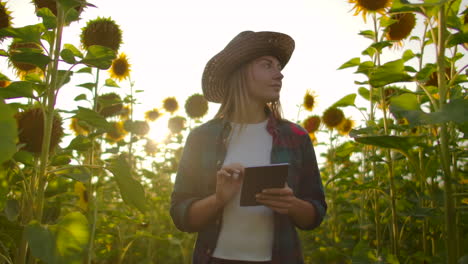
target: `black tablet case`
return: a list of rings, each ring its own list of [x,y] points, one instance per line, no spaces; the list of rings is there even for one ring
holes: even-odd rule
[[[260,205],[256,200],[255,195],[262,192],[263,189],[274,188],[283,188],[285,184],[288,175],[289,163],[283,163],[279,164],[275,164],[264,166],[246,167],[244,172],[244,176],[243,183],[240,200],[240,206],[255,206]]]

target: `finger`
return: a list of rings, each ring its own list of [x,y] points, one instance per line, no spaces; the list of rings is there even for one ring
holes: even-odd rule
[[[271,209],[284,210],[288,210],[291,206],[289,203],[285,202],[276,201],[270,200],[257,199],[257,202],[271,208]]]

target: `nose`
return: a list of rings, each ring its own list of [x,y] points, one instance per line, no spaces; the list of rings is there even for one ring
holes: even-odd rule
[[[282,80],[284,76],[280,70],[277,70],[274,75],[274,79],[280,81]]]

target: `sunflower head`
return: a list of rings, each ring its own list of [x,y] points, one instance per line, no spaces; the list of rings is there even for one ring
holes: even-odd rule
[[[79,199],[77,203],[78,207],[82,209],[83,211],[87,211],[88,209],[88,192],[85,186],[82,182],[77,181],[74,185],[74,191],[76,195],[77,195]]]
[[[190,118],[197,119],[202,117],[207,113],[208,109],[208,102],[203,95],[199,94],[194,94],[187,99],[185,105],[185,110],[187,114]]]
[[[159,118],[161,115],[161,114],[157,108],[155,108],[146,112],[145,113],[145,119],[152,122]]]
[[[115,93],[109,93],[98,96],[97,103],[97,109],[98,113],[107,118],[108,117],[119,115],[123,107],[122,101],[119,95]]]
[[[81,40],[82,46],[86,49],[93,45],[99,45],[104,46],[113,50],[117,52],[119,48],[122,43],[122,32],[119,26],[110,18],[98,18],[88,21],[87,25],[83,29],[82,27]]]
[[[128,120],[124,122],[124,128],[125,130],[134,134],[138,136],[143,136],[147,134],[149,132],[150,128],[147,122],[145,121],[134,121]]]
[[[119,114],[120,118],[120,119],[125,120],[127,120],[129,117],[131,113],[131,109],[130,105],[124,105],[121,110]]]
[[[75,135],[88,135],[91,130],[91,129],[87,124],[80,120],[74,117],[72,118],[71,119],[70,128],[73,132],[74,130]]]
[[[338,108],[334,107],[330,107],[332,108],[328,108],[323,114],[322,119],[325,125],[329,128],[334,128],[341,124],[341,123],[344,119],[344,114],[342,110]]]
[[[163,103],[163,107],[165,110],[166,111],[172,114],[173,113],[178,110],[179,106],[177,101],[175,97],[169,97],[165,99],[164,99]]]
[[[351,131],[354,126],[354,121],[348,118],[345,118],[337,128],[338,132],[342,135],[348,135],[350,131]]]
[[[15,55],[26,51],[31,52],[42,53],[42,49],[37,43],[29,42],[25,42],[13,41],[9,47],[8,52],[10,56],[9,60],[9,64],[15,71],[17,76],[21,78],[30,73],[36,73],[42,76],[42,71],[36,65],[24,62],[13,61],[10,57]]]
[[[349,0],[349,3],[354,4],[355,14],[353,15],[357,15],[361,12],[364,20],[365,22],[368,13],[373,13],[378,12],[376,13],[384,14],[386,9],[390,8],[392,4],[392,0]]]
[[[176,134],[181,132],[185,127],[185,118],[184,118],[180,116],[176,116],[171,118],[168,120],[168,127],[172,133]]]
[[[144,151],[145,151],[147,155],[152,156],[153,156],[157,153],[158,149],[157,143],[155,141],[148,139],[144,147]]]
[[[42,150],[42,146],[44,125],[44,115],[42,109],[39,107],[33,107],[17,114],[16,113],[16,118],[19,132],[18,135],[20,143],[24,144],[24,149],[35,154],[40,154]],[[64,133],[62,126],[62,120],[58,113],[55,113],[53,117],[51,137],[50,141],[49,150],[50,151],[57,147]]]
[[[120,53],[120,54],[117,58],[113,60],[112,64],[109,70],[110,76],[112,78],[121,81],[129,77],[130,75],[130,65],[127,57],[125,53]]]
[[[315,133],[309,133],[309,138],[310,136],[311,142],[315,145],[319,144],[318,143],[317,137],[316,137]]]
[[[123,122],[110,122],[111,126],[112,129],[106,133],[106,139],[112,144],[120,141],[125,138],[125,136],[129,133],[124,129],[124,125]]]
[[[320,117],[315,115],[316,116],[311,116],[304,120],[303,122],[303,126],[309,134],[310,133],[315,133],[319,128],[321,123],[321,119]]]
[[[416,18],[414,14],[412,13],[398,13],[400,14],[395,14],[391,16],[391,19],[395,21],[395,22],[390,25],[386,28],[386,37],[388,40],[395,41],[401,41],[409,36],[411,32],[415,26],[416,22]]]
[[[11,13],[6,7],[6,3],[2,2],[0,2],[0,29],[6,28],[11,26],[11,21],[12,19],[10,15]],[[1,42],[1,38],[0,40]]]
[[[314,92],[310,90],[307,90],[305,95],[304,96],[302,106],[308,111],[312,111],[313,109],[316,105],[316,96]]]

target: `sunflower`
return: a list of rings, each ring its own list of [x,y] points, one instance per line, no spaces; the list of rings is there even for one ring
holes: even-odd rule
[[[44,125],[44,114],[41,107],[35,107],[26,110],[15,115],[17,122],[19,133],[18,135],[20,143],[24,144],[24,149],[35,154],[40,154],[42,150],[42,146]],[[53,120],[51,136],[49,147],[49,151],[50,151],[57,147],[64,133],[62,126],[62,120],[58,113],[54,113]]]
[[[203,117],[207,112],[208,110],[208,102],[204,97],[203,95],[199,94],[193,94],[193,95],[189,97],[186,101],[185,106],[185,110],[188,116],[195,119]]]
[[[9,86],[11,83],[11,81],[5,80],[0,80],[0,88],[4,88]]]
[[[185,127],[185,118],[184,118],[180,116],[176,116],[171,118],[170,118],[168,122],[168,127],[172,133],[176,134],[181,132]]]
[[[88,209],[88,201],[89,203],[88,196],[88,192],[85,186],[82,182],[77,181],[74,185],[74,190],[75,194],[79,197],[78,203],[77,203],[79,208],[80,207],[83,211],[87,211]]]
[[[31,1],[33,2],[36,8],[36,13],[37,11],[37,10],[43,8],[48,8],[56,17],[57,15],[57,1],[55,0],[35,0]],[[79,5],[75,7],[75,10],[79,12],[77,13],[81,13],[83,9],[82,6]]]
[[[321,123],[321,119],[320,117],[315,115],[316,116],[311,116],[304,120],[303,122],[303,126],[306,130],[308,133],[312,133],[316,132],[319,128]]]
[[[361,13],[365,22],[366,22],[366,18],[368,13],[372,13],[376,12],[381,14],[385,14],[385,9],[390,8],[392,4],[392,0],[349,0],[349,3],[354,4],[355,13],[354,14],[355,16]]]
[[[110,122],[111,126],[112,124],[112,129],[106,133],[106,139],[110,141],[110,143],[114,143],[122,140],[123,139],[124,139],[128,132],[124,129],[124,125],[123,122]]]
[[[131,109],[130,105],[124,105],[121,110],[119,114],[120,118],[120,119],[125,120],[127,120],[129,117],[131,113]]]
[[[90,131],[90,127],[88,126],[82,121],[76,118],[71,118],[70,128],[73,132],[74,130],[75,135],[88,135]]]
[[[338,132],[342,135],[348,135],[351,130],[354,126],[354,121],[348,118],[345,118],[337,128]]]
[[[341,122],[345,119],[343,111],[340,109],[335,107],[331,107],[326,110],[325,111],[323,114],[322,119],[325,124],[328,128],[334,128],[341,124]]]
[[[125,130],[134,134],[138,136],[143,136],[147,134],[149,132],[150,128],[147,122],[145,121],[136,121],[126,120],[124,123],[124,128]]]
[[[388,26],[385,31],[386,31],[386,38],[389,40],[393,41],[397,41],[399,42],[408,37],[415,26],[416,22],[415,14],[411,13],[401,13],[399,14],[395,14],[391,16],[391,19],[395,21],[395,22]]]
[[[165,99],[164,98],[163,104],[163,108],[168,112],[172,114],[173,113],[178,110],[179,106],[177,101],[175,97],[169,97]]]
[[[316,97],[315,93],[310,90],[307,90],[305,96],[304,94],[303,102],[302,106],[308,111],[312,111],[316,104]]]
[[[6,3],[2,2],[0,2],[0,29],[6,28],[11,26],[11,21],[12,19],[10,15],[12,13],[6,9]],[[1,42],[1,37],[0,40]]]
[[[146,112],[145,113],[145,119],[152,122],[153,121],[157,120],[161,115],[158,109],[156,108],[153,109]]]
[[[147,155],[154,156],[157,152],[158,148],[157,147],[157,143],[155,141],[148,139],[144,147],[144,149]]]
[[[130,75],[130,66],[129,62],[125,53],[120,53],[120,55],[115,59],[113,61],[110,70],[109,68],[110,77],[119,81],[121,81],[129,77]]]
[[[309,138],[310,136],[311,142],[315,145],[319,144],[318,143],[318,141],[316,137],[315,133],[309,133]]]
[[[119,48],[122,43],[122,32],[119,26],[110,18],[98,18],[88,21],[86,27],[82,28],[81,39],[82,46],[86,49],[93,45],[99,45],[107,47],[117,52]]]
[[[15,55],[20,54],[25,51],[32,52],[42,53],[42,49],[37,43],[29,42],[25,42],[13,41],[10,45],[8,51],[9,55],[9,66],[14,68],[17,76],[21,78],[30,73],[36,73],[42,75],[42,71],[36,65],[24,62],[20,62],[12,60],[11,57]]]
[[[121,99],[119,95],[115,93],[109,93],[98,96],[97,101],[97,109],[98,113],[107,118],[108,117],[119,115],[123,107],[123,105]]]

